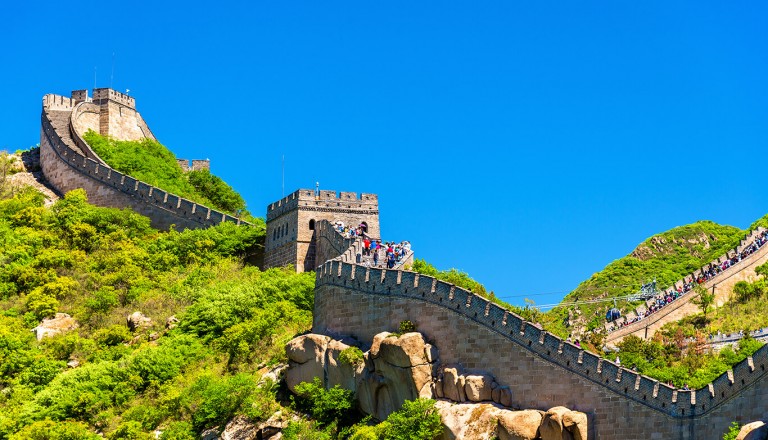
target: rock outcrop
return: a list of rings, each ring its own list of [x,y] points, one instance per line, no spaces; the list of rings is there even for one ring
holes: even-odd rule
[[[364,354],[363,362],[358,365],[351,365],[340,360],[341,353],[353,345],[321,335],[311,334],[298,337],[287,343],[286,350],[289,360],[289,368],[286,374],[286,383],[291,391],[295,392],[295,386],[302,382],[311,382],[318,377],[327,388],[337,385],[355,392],[362,411],[382,420],[402,405],[405,400],[411,400],[421,397],[434,397],[432,392],[434,361],[437,357],[434,348],[424,342],[423,337],[420,333],[409,333],[399,336],[385,332],[376,335],[370,350]]]
[[[137,331],[145,329],[150,327],[152,323],[152,319],[137,311],[127,317],[127,325],[131,331]]]
[[[369,351],[363,354],[363,361],[354,366],[343,360],[342,352],[358,345],[355,341],[336,340],[324,335],[308,334],[295,338],[286,345],[289,367],[285,375],[287,385],[294,393],[296,385],[319,378],[327,389],[337,385],[354,392],[361,411],[381,420],[400,408],[404,401],[422,397],[438,399],[436,404],[445,428],[441,438],[446,440],[465,439],[479,440],[497,438],[501,440],[587,440],[588,415],[562,407],[555,407],[546,411],[513,409],[512,392],[509,387],[497,383],[492,375],[463,373],[458,366],[439,367],[437,349],[424,341],[423,335],[415,332],[398,335],[384,332],[375,335]]]
[[[54,317],[43,319],[39,325],[32,330],[34,332],[38,341],[42,340],[45,337],[49,337],[75,329],[78,327],[78,323],[69,315],[65,313],[56,313]]]

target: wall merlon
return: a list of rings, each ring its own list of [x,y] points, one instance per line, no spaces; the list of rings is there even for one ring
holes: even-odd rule
[[[97,88],[93,90],[93,102],[101,105],[111,101],[123,105],[132,109],[136,108],[135,98],[129,96],[109,88]]]

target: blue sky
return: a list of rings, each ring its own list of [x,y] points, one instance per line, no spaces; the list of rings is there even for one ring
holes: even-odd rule
[[[130,92],[156,136],[181,158],[210,158],[213,170],[244,195],[253,214],[263,215],[267,204],[281,197],[281,156],[285,156],[285,192],[320,184],[323,189],[379,193],[383,238],[412,240],[416,253],[441,268],[457,267],[468,272],[501,297],[519,305],[526,296],[541,304],[556,302],[579,283],[653,234],[703,218],[744,228],[768,211],[764,167],[768,137],[768,9],[765,2],[450,2],[116,2],[44,2],[5,5],[0,48],[0,149],[21,149],[39,142],[40,100],[45,93],[65,94],[95,85]]]

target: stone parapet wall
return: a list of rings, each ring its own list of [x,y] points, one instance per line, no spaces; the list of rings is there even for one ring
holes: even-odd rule
[[[150,218],[153,226],[159,229],[166,229],[172,226],[178,229],[207,227],[226,222],[248,224],[237,218],[195,203],[135,179],[81,154],[63,140],[66,136],[56,131],[47,113],[48,105],[58,108],[63,105],[72,104],[74,100],[53,95],[46,95],[41,120],[41,165],[46,178],[59,192],[64,193],[79,188],[85,189],[91,202],[100,206],[123,208],[130,208]],[[59,129],[69,130],[71,126]]]
[[[614,439],[718,439],[733,420],[761,420],[767,410],[763,401],[768,392],[765,369],[768,365],[768,346],[763,348],[703,389],[688,391],[676,390],[650,378],[620,367],[551,334],[513,313],[474,294],[447,283],[409,271],[373,269],[342,261],[346,257],[326,262],[317,272],[313,332],[333,335],[351,335],[362,341],[369,340],[378,332],[397,329],[400,320],[411,320],[423,334],[440,347],[443,362],[460,364],[470,371],[488,372],[511,387],[516,405],[544,409],[557,405],[564,405],[589,414],[597,438]]]

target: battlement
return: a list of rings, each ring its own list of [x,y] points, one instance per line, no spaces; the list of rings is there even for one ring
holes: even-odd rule
[[[313,189],[299,189],[277,201],[268,205],[267,212],[273,211],[286,206],[296,207],[301,204],[297,202],[314,202],[317,206],[322,205],[322,202],[330,202],[339,204],[337,205],[326,205],[330,207],[341,206],[341,202],[354,202],[360,205],[364,205],[367,207],[374,205],[378,208],[378,198],[377,194],[363,193],[358,194],[354,192],[339,192],[331,190],[320,190],[318,194]]]
[[[97,88],[93,90],[93,102],[97,104],[102,105],[112,102],[134,109],[136,108],[135,98],[131,97],[126,94],[121,93],[109,88]],[[79,93],[83,91],[74,91],[73,93]]]
[[[190,160],[177,158],[176,160],[178,164],[184,172],[192,171],[205,170],[210,170],[210,159],[200,160],[191,160],[191,166],[190,164]]]
[[[71,99],[78,103],[81,102],[86,102],[90,100],[88,96],[88,91],[87,89],[83,89],[81,90],[75,90],[71,92]]]
[[[354,245],[335,239],[334,250],[347,243],[351,249],[322,264],[316,273],[315,316],[313,332],[351,335],[362,340],[380,331],[396,329],[400,319],[409,319],[441,348],[441,359],[491,372],[497,378],[505,378],[523,388],[544,375],[535,395],[544,395],[553,401],[542,402],[542,407],[568,403],[568,396],[578,395],[577,405],[595,409],[607,403],[607,411],[630,402],[658,413],[659,421],[675,420],[684,421],[717,418],[717,423],[729,424],[733,416],[721,417],[722,413],[731,414],[734,397],[749,399],[762,393],[768,364],[768,345],[762,347],[752,356],[717,378],[709,385],[697,390],[679,390],[625,368],[545,331],[538,325],[524,320],[520,316],[469,291],[432,277],[405,270],[370,268],[354,263]],[[550,369],[533,360],[538,367],[524,373],[521,366],[524,359],[518,355],[503,359],[498,356],[512,351],[514,345],[529,358],[543,361]],[[597,401],[575,390],[576,384],[582,389],[594,391]],[[536,401],[517,403],[531,406]],[[513,364],[515,372],[507,374]],[[511,344],[506,347],[501,340]]]
[[[50,94],[46,94],[43,98],[43,108],[47,110],[60,111],[64,111],[71,110],[77,103],[74,99],[68,98],[60,95]]]

